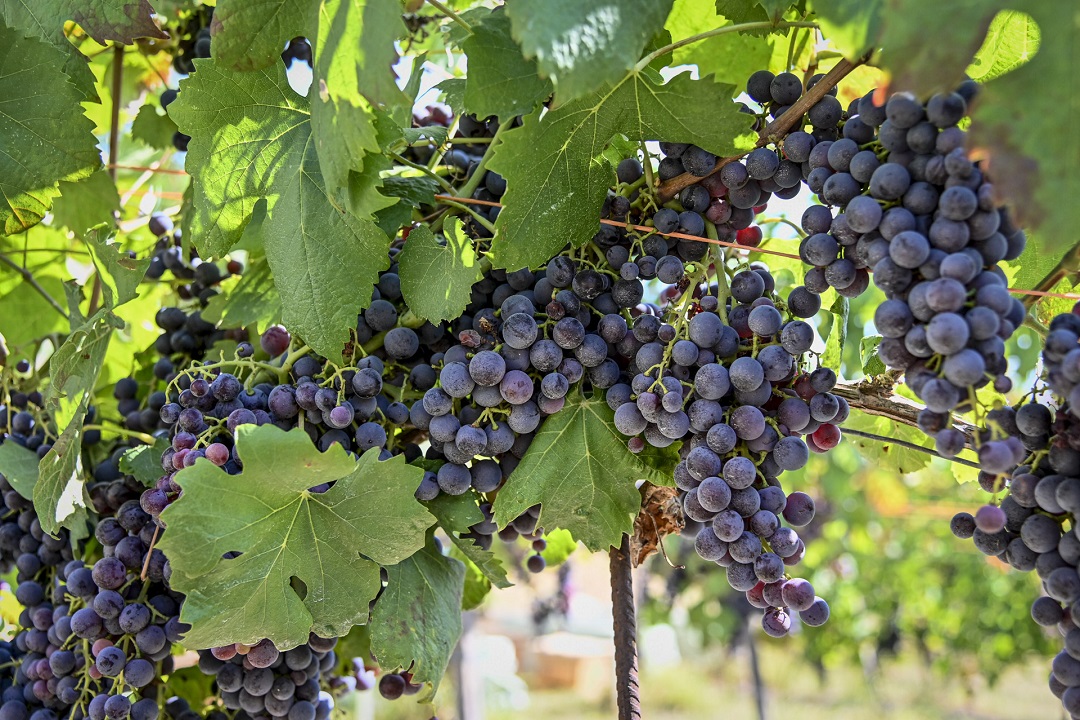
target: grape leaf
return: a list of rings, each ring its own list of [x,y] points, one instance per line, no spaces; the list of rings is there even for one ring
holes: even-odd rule
[[[698,66],[699,76],[712,75],[714,81],[733,85],[735,94],[740,92],[750,74],[768,66],[771,54],[770,40],[763,37],[741,33],[729,33],[689,44],[674,51],[672,57],[672,65],[691,64]],[[731,24],[730,20],[716,13],[714,0],[676,0],[665,24],[665,28],[670,32],[672,41],[679,41],[702,32]]]
[[[848,323],[850,311],[850,303],[848,298],[837,295],[829,310],[833,318],[833,328],[826,339],[824,352],[821,358],[821,362],[824,367],[839,368],[847,337]]]
[[[1080,156],[1080,136],[1073,130],[1070,116],[1080,110],[1080,98],[1069,80],[1080,76],[1080,59],[1075,50],[1076,16],[1069,22],[1063,21],[1060,3],[1043,0],[1025,6],[1039,24],[1042,38],[1038,53],[1026,64],[987,83],[974,106],[970,142],[976,151],[988,156],[987,167],[995,189],[1009,204],[1013,217],[1021,227],[1040,230],[1030,242],[1045,256],[1061,255],[1074,244],[1075,219],[1067,203],[1059,200],[1080,193],[1080,176],[1074,171]],[[1054,138],[1053,152],[1049,152],[1040,138]]]
[[[17,493],[24,498],[32,499],[34,487],[38,479],[38,470],[39,459],[36,453],[11,441],[0,445],[0,473]]]
[[[609,546],[618,545],[622,534],[630,532],[640,505],[640,496],[634,482],[643,479],[659,484],[670,484],[670,477],[642,462],[627,447],[625,438],[614,427],[614,413],[600,396],[586,397],[576,389],[567,399],[564,409],[544,420],[525,456],[500,490],[494,506],[496,524],[503,528],[533,505],[542,504],[539,525],[548,529],[563,528],[592,551],[606,550]]]
[[[260,260],[249,264],[237,283],[230,289],[212,297],[203,312],[204,319],[222,327],[246,327],[253,324],[261,331],[281,317],[281,301],[267,262]]]
[[[463,78],[449,78],[436,85],[435,88],[441,91],[444,95],[443,101],[449,106],[455,115],[459,116],[465,112],[464,99],[464,95],[467,85],[467,81]]]
[[[672,0],[596,0],[586,3],[575,0],[510,0],[506,4],[514,39],[519,43],[526,58],[535,58],[541,75],[554,81],[557,103],[563,103],[586,96],[610,83],[614,83],[637,63],[646,45],[661,28],[672,6]]]
[[[123,322],[103,307],[78,328],[74,330],[49,361],[50,382],[45,394],[46,409],[52,419],[62,431],[50,450],[39,462],[39,477],[33,495],[35,509],[42,527],[48,533],[55,534],[61,526],[72,528],[85,516],[85,507],[79,504],[83,499],[79,452],[82,434],[82,419],[90,403],[114,329],[124,326]]]
[[[169,672],[167,680],[170,698],[176,697],[187,701],[190,707],[200,707],[208,697],[212,697],[217,692],[214,683],[215,676],[205,674],[196,666],[188,666]]]
[[[769,16],[761,5],[753,0],[715,0],[715,12],[728,18],[734,23],[740,24],[752,22],[761,22],[769,20]]]
[[[450,548],[449,557],[462,562],[465,568],[465,573],[462,596],[461,611],[472,610],[480,606],[491,590],[492,584],[479,567],[474,563],[461,551],[460,546]]]
[[[752,148],[757,138],[750,128],[754,118],[738,111],[738,106],[729,100],[734,89],[716,85],[709,79],[694,81],[684,72],[660,86],[644,73],[630,73],[613,87],[544,113],[538,111],[525,117],[523,126],[506,132],[489,165],[507,179],[508,189],[503,198],[504,207],[496,223],[497,232],[491,251],[496,265],[510,270],[542,265],[568,243],[578,247],[591,239],[599,228],[599,210],[612,179],[608,163],[596,161],[614,135],[621,133],[632,141],[661,139],[697,144],[719,155],[732,155]]]
[[[567,560],[577,547],[577,543],[569,532],[563,529],[558,528],[545,532],[544,538],[547,544],[546,548],[541,553],[545,560],[548,567],[552,567],[561,564]]]
[[[866,460],[905,474],[921,470],[930,464],[931,458],[929,454],[898,445],[860,437],[849,435],[844,439],[852,442]],[[873,415],[854,409],[845,423],[845,427],[891,438],[902,440],[926,447],[928,443],[927,437],[918,429],[896,423],[884,417]]]
[[[162,453],[171,445],[166,438],[156,438],[154,445],[140,445],[124,452],[119,461],[119,468],[122,473],[133,477],[146,487],[152,487],[162,476],[161,459]]]
[[[91,249],[95,265],[102,282],[102,289],[106,307],[112,310],[136,297],[139,284],[143,279],[150,262],[150,256],[140,260],[132,258],[115,243],[109,243],[107,238],[103,238],[101,228],[86,232],[85,241]]]
[[[43,39],[68,42],[64,37],[64,24],[66,20],[72,20],[97,42],[104,45],[111,41],[127,44],[132,44],[136,38],[169,38],[153,21],[153,9],[148,0],[41,0],[31,3],[24,0],[0,0],[0,14],[9,25],[34,34]]]
[[[461,315],[470,299],[472,285],[482,279],[482,268],[473,248],[471,239],[463,231],[460,219],[455,217],[445,224],[445,245],[441,245],[425,224],[412,229],[398,259],[401,290],[406,303],[414,314],[433,323],[454,319]]]
[[[283,66],[245,73],[226,70],[209,61],[198,61],[199,71],[182,83],[182,93],[170,108],[183,132],[192,136],[186,164],[194,179],[194,209],[190,229],[202,256],[221,255],[237,242],[249,222],[254,223],[252,238],[263,243],[282,303],[284,323],[321,355],[338,359],[359,312],[370,302],[370,295],[361,288],[373,286],[379,271],[389,266],[388,239],[372,221],[358,213],[361,207],[375,208],[377,201],[387,201],[374,190],[379,168],[373,165],[362,175],[350,174],[351,210],[338,209],[324,185],[314,143],[306,100],[295,95],[288,84]],[[266,199],[266,217],[252,220],[255,204]]]
[[[881,360],[877,350],[882,340],[881,336],[876,335],[872,336],[864,336],[860,342],[860,359],[862,366],[862,370],[865,375],[872,378],[885,373],[888,369]]]
[[[19,32],[0,24],[0,95],[6,109],[0,116],[0,210],[0,234],[15,234],[40,222],[59,194],[58,181],[72,181],[88,177],[102,165],[91,121],[85,117],[79,103],[84,98],[63,72],[64,54],[54,47],[36,38],[22,37]]]
[[[105,171],[99,170],[84,180],[77,182],[61,182],[59,186],[60,196],[54,203],[52,212],[56,225],[65,226],[78,237],[83,237],[86,230],[102,223],[113,226],[116,223],[114,213],[120,210],[120,200],[114,181]]]
[[[470,539],[458,537],[458,533],[467,532],[470,526],[482,522],[485,518],[471,495],[449,496],[444,494],[425,505],[438,521],[438,525],[446,532],[463,557],[467,558],[491,583],[500,588],[505,588],[513,585],[507,579],[505,568],[490,550],[484,550]]]
[[[315,37],[316,11],[319,3],[309,0],[218,0],[211,24],[213,43],[213,57],[220,64],[235,70],[252,70],[264,68],[279,60],[282,51],[288,41],[297,36]]]
[[[326,185],[334,193],[347,188],[349,171],[362,169],[365,154],[381,152],[373,121],[371,103],[388,107],[408,104],[408,98],[397,87],[393,66],[398,60],[395,43],[404,33],[400,3],[395,0],[327,0],[320,4],[315,59],[312,101],[312,132]]]
[[[327,638],[345,634],[351,626],[366,621],[368,603],[380,589],[378,564],[398,563],[424,545],[425,530],[434,520],[412,496],[423,472],[406,465],[402,457],[380,462],[377,449],[367,452],[357,461],[338,445],[321,454],[301,428],[286,432],[274,426],[243,425],[237,429],[237,451],[244,468],[239,475],[230,475],[202,460],[175,476],[184,493],[161,516],[170,528],[160,543],[173,568],[171,587],[186,594],[181,619],[193,626],[184,639],[191,647],[209,647],[235,642],[252,643],[265,636],[283,650],[305,642],[310,631]],[[325,493],[311,493],[308,488],[335,480],[334,486]],[[223,561],[222,554],[239,551],[241,556]]]
[[[1037,53],[1041,39],[1041,34],[1038,26],[1028,14],[1011,10],[1002,10],[994,17],[988,30],[985,40],[966,70],[969,77],[984,83],[1001,76],[1019,67],[1031,59]]]
[[[505,12],[497,10],[486,14],[482,21],[473,25],[473,33],[462,42],[461,47],[468,57],[468,69],[464,99],[466,109],[482,118],[494,115],[503,121],[531,112],[537,104],[551,95],[552,84],[537,74],[536,60],[526,60],[511,34],[511,21]]]
[[[440,191],[438,183],[432,178],[425,176],[392,176],[383,179],[381,192],[387,196],[401,198],[413,207],[419,207],[423,205],[433,206],[435,202],[435,193]]]
[[[155,149],[167,149],[173,147],[172,139],[177,129],[175,122],[165,113],[159,113],[157,108],[154,104],[148,103],[142,106],[132,122],[131,135],[133,139]]]
[[[461,562],[443,556],[431,543],[407,559],[387,568],[388,583],[376,602],[371,616],[371,652],[384,670],[411,668],[414,683],[431,683],[431,691],[421,694],[421,701],[433,695],[438,686],[461,632],[461,606],[465,569]]]

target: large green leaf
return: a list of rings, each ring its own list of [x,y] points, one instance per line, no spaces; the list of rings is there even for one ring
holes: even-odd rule
[[[13,442],[0,443],[0,473],[17,493],[26,499],[31,499],[33,495],[33,490],[38,478],[39,468],[39,459],[35,452]]]
[[[233,476],[202,460],[175,476],[184,493],[161,515],[168,527],[161,544],[173,568],[171,586],[186,595],[181,619],[193,625],[185,640],[190,647],[205,647],[270,638],[281,649],[302,644],[311,632],[326,637],[340,636],[367,618],[368,603],[380,589],[378,565],[398,563],[424,545],[425,531],[435,520],[412,496],[423,472],[406,464],[400,457],[380,463],[377,450],[368,451],[357,461],[337,445],[320,454],[303,429],[285,432],[274,426],[242,425],[237,431],[237,449],[244,471]],[[326,493],[313,493],[308,489],[325,482],[336,483]],[[223,554],[239,550],[241,556],[224,561]]]
[[[227,70],[209,61],[198,61],[199,71],[183,82],[180,97],[169,109],[184,133],[192,135],[186,164],[194,179],[194,210],[190,229],[196,245],[204,256],[223,254],[239,240],[249,222],[255,222],[251,238],[262,242],[281,297],[285,324],[324,357],[338,358],[360,311],[371,299],[363,288],[373,286],[379,271],[389,266],[388,239],[358,208],[379,208],[377,167],[370,173],[350,175],[351,210],[337,208],[321,176],[306,100],[294,94],[288,84],[283,66],[244,73]],[[266,200],[266,217],[251,221],[256,203]]]
[[[674,51],[672,58],[672,65],[691,64],[697,65],[700,75],[711,75],[715,81],[732,85],[737,93],[741,91],[749,75],[758,70],[767,68],[772,51],[768,37],[733,32],[689,44]],[[730,20],[716,13],[714,0],[676,0],[665,24],[665,28],[670,32],[672,41],[676,42],[705,31],[731,24]]]
[[[460,45],[468,58],[468,70],[464,100],[467,109],[481,118],[495,115],[502,121],[531,112],[538,103],[550,96],[552,89],[551,82],[537,75],[537,61],[524,59],[520,48],[511,35],[511,22],[506,13],[498,10],[487,14],[481,22],[473,24],[473,32]]]
[[[152,19],[153,9],[148,0],[38,0],[34,3],[23,0],[0,0],[0,14],[8,24],[26,33],[45,39],[67,42],[64,36],[64,23],[68,20],[74,21],[97,42],[104,45],[111,41],[130,44],[137,38],[150,38],[167,39],[167,35],[158,28]]]
[[[45,394],[46,408],[62,433],[39,464],[39,479],[33,491],[34,506],[43,530],[54,535],[62,526],[71,528],[85,516],[81,477],[79,471],[79,452],[82,435],[82,419],[89,407],[114,329],[122,326],[124,322],[103,308],[75,330],[49,361],[50,384]]]
[[[371,652],[384,670],[403,669],[413,673],[413,682],[431,683],[432,689],[425,697],[432,695],[437,687],[461,632],[461,605],[465,570],[461,562],[445,557],[430,544],[411,557],[387,569],[388,583],[374,606],[371,619]]]
[[[503,528],[533,505],[541,504],[540,527],[564,529],[593,552],[619,545],[621,535],[632,531],[633,519],[640,506],[640,496],[634,482],[644,479],[659,484],[671,484],[671,477],[643,462],[627,448],[626,439],[614,427],[614,413],[601,396],[585,397],[576,389],[568,398],[563,410],[545,419],[521,463],[499,491],[494,507],[496,523]]]
[[[504,207],[496,223],[498,232],[491,247],[495,265],[509,269],[538,266],[550,259],[568,242],[578,247],[591,239],[599,228],[599,210],[607,189],[614,179],[607,163],[597,159],[617,132],[634,141],[664,139],[674,142],[694,143],[722,156],[750,150],[758,138],[750,129],[753,117],[738,111],[738,106],[730,100],[732,89],[712,83],[709,79],[694,81],[684,72],[661,86],[643,73],[631,73],[612,87],[545,113],[538,111],[526,117],[522,127],[507,132],[495,152],[490,166],[505,177],[509,187],[503,198]]]
[[[509,0],[506,6],[512,25],[513,37],[518,41],[526,58],[535,58],[541,74],[555,82],[557,102],[563,103],[582,97],[618,80],[637,63],[647,43],[662,27],[672,5],[672,0],[594,0],[590,2],[575,0]]]
[[[315,45],[314,90],[312,97],[312,132],[326,185],[335,195],[347,188],[349,171],[362,169],[365,154],[381,152],[370,107],[371,103],[390,107],[405,104],[409,101],[397,86],[393,66],[398,58],[394,43],[406,32],[401,19],[401,8],[398,0],[324,0],[318,12],[318,39]]]
[[[84,180],[77,182],[61,182],[59,186],[60,196],[54,203],[52,212],[56,225],[65,226],[78,237],[83,237],[88,229],[102,223],[115,226],[115,213],[120,211],[120,200],[115,183],[105,171],[99,170]]]
[[[0,197],[0,235],[17,233],[39,223],[59,194],[57,183],[63,180],[72,181],[87,177],[101,165],[92,123],[83,114],[79,102],[85,98],[63,72],[65,54],[41,40],[22,36],[19,32],[0,24]]]
[[[316,11],[319,4],[316,0],[218,0],[211,25],[214,58],[223,65],[238,70],[262,69],[280,60],[280,54],[288,41],[297,36],[315,37]]]
[[[970,141],[989,156],[987,167],[995,188],[1008,202],[1013,216],[1021,226],[1040,230],[1032,239],[1042,256],[1063,255],[1065,250],[1075,245],[1075,218],[1069,203],[1061,200],[1080,194],[1080,175],[1075,171],[1080,159],[1080,134],[1076,133],[1072,118],[1080,111],[1080,97],[1075,86],[1075,78],[1080,77],[1080,56],[1076,51],[1076,37],[1080,29],[1080,13],[1062,11],[1062,5],[1054,0],[1034,0],[1025,6],[1039,24],[1042,40],[1037,53],[1028,63],[985,84],[974,109]],[[1053,138],[1052,149],[1048,149],[1047,138]]]
[[[459,219],[453,218],[446,224],[444,245],[439,242],[425,224],[411,230],[404,247],[398,258],[402,294],[411,311],[418,316],[434,323],[455,319],[461,315],[470,299],[472,285],[482,279],[482,269],[472,245],[472,240],[464,233]]]

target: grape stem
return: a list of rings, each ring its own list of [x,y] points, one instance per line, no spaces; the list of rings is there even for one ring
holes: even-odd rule
[[[859,437],[910,449],[978,470],[982,467],[976,462],[957,457],[946,457],[932,449],[915,443],[899,439],[856,430],[841,426],[840,429],[843,434]]]
[[[771,21],[759,21],[737,24],[727,25],[690,36],[681,40],[666,45],[646,55],[634,66],[633,73],[641,72],[655,59],[687,45],[713,37],[735,32],[744,32],[754,30],[767,30],[806,27],[817,29],[818,25],[814,22],[802,21],[783,21],[775,23]]]
[[[67,313],[59,302],[49,294],[47,290],[37,281],[29,270],[21,266],[3,253],[0,253],[0,261],[17,271],[28,284],[43,297],[50,306],[66,319],[69,319]]]
[[[429,4],[451,19],[459,25],[472,36],[473,33],[472,27],[468,23],[449,7],[438,0],[427,0]]]
[[[97,430],[114,434],[123,437],[130,437],[152,446],[155,442],[155,438],[148,434],[117,427],[106,426],[98,424],[85,424],[82,428],[84,432],[88,430]]]
[[[817,83],[801,97],[785,112],[762,129],[755,147],[764,147],[789,131],[801,117],[844,78],[859,66],[867,62],[870,56],[867,54],[853,62],[846,59],[841,60]],[[746,153],[719,159],[707,176],[699,177],[688,173],[684,173],[661,183],[657,190],[657,195],[662,203],[674,198],[684,188],[699,182],[706,177],[719,171],[722,167],[743,157]],[[742,26],[743,28],[756,23],[750,23]],[[736,28],[740,26],[724,26],[728,28]],[[813,22],[802,24],[814,26]]]

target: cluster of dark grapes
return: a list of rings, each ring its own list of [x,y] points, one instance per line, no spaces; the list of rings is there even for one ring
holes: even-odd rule
[[[173,669],[170,648],[184,629],[177,616],[181,599],[166,588],[166,561],[159,550],[151,550],[155,526],[139,507],[136,492],[127,487],[126,498],[112,516],[100,518],[95,534],[105,555],[90,565],[76,558],[66,529],[54,537],[43,532],[31,501],[21,497],[0,476],[5,518],[0,526],[0,553],[6,566],[12,562],[17,570],[15,596],[22,608],[14,641],[18,661],[3,665],[4,685],[0,715],[6,720],[54,718],[60,716],[89,717],[95,720],[156,720],[159,709],[160,677]],[[114,480],[110,484],[121,487],[124,481]]]
[[[807,235],[800,245],[800,255],[808,265],[804,288],[817,295],[832,287],[842,294],[857,295],[867,287],[867,270],[872,268],[874,283],[888,298],[876,309],[875,326],[883,337],[878,352],[886,366],[905,371],[907,383],[926,405],[919,426],[935,439],[938,452],[951,458],[965,447],[965,436],[950,425],[949,412],[972,408],[973,391],[992,382],[996,390],[1007,393],[1012,383],[1006,376],[1005,342],[1024,319],[1024,305],[1010,295],[1000,261],[1017,258],[1024,248],[1025,234],[1011,223],[1007,210],[994,204],[992,185],[964,150],[965,132],[958,127],[978,86],[969,80],[955,92],[935,94],[924,104],[906,92],[895,94],[882,106],[875,105],[873,91],[850,105],[843,119],[842,139],[799,142],[797,158],[804,158],[807,185],[828,205],[843,210],[834,216],[827,206],[811,206],[803,215],[802,226]],[[991,473],[1003,473],[1023,459],[994,437],[979,447],[980,462]],[[791,134],[782,143],[783,152],[790,153]]]
[[[17,378],[14,386],[9,389],[8,404],[0,404],[0,443],[9,441],[35,452],[40,459],[52,449],[52,442],[55,438],[55,433],[49,426],[47,415],[44,408],[44,400],[40,391],[32,390],[26,392],[19,390],[19,382]],[[83,447],[97,444],[101,438],[100,431],[95,428],[83,433],[81,440]],[[29,361],[21,360],[17,365],[28,380],[32,380],[30,373],[31,367]],[[97,409],[91,405],[86,414],[84,422],[93,424],[97,416]]]
[[[328,720],[332,707],[329,695],[323,692],[320,680],[333,676],[338,659],[333,649],[338,639],[326,639],[312,635],[307,643],[281,653],[268,639],[251,646],[236,644],[199,651],[199,667],[202,672],[213,677],[225,708],[232,711],[240,710],[253,718],[287,718],[291,720]]]
[[[719,158],[706,150],[690,144],[661,142],[662,158],[657,169],[659,180],[666,181],[686,173],[702,179],[680,191],[677,201],[656,210],[649,221],[660,233],[676,232],[701,236],[706,235],[706,221],[714,227],[717,239],[754,247],[763,239],[761,229],[753,224],[755,216],[764,210],[770,198],[790,199],[797,195],[806,179],[805,161],[815,142],[833,140],[839,136],[838,126],[844,118],[843,108],[835,97],[837,89],[831,88],[828,94],[811,107],[802,122],[796,122],[784,141],[784,152],[772,146],[758,147],[742,159],[728,162],[717,170]],[[799,76],[787,72],[776,75],[768,71],[760,71],[750,76],[746,93],[757,105],[756,109],[744,104],[741,110],[759,117],[754,129],[761,130],[769,120],[780,116],[804,94],[804,86]],[[614,195],[607,216],[622,221],[634,210],[631,196]],[[631,189],[641,175],[641,169],[627,161],[619,170],[619,181]],[[812,88],[823,76],[815,75],[808,82],[805,90]]]
[[[189,248],[190,257],[186,257],[183,250],[181,229],[174,226],[171,218],[161,213],[155,213],[149,218],[148,229],[157,239],[145,277],[150,280],[159,280],[168,270],[174,278],[189,282],[176,286],[177,296],[182,300],[198,299],[202,307],[218,292],[217,286],[229,276],[239,274],[243,271],[243,265],[237,260],[226,260],[224,269],[217,263],[200,259],[195,248]]]
[[[1030,611],[1035,622],[1050,629],[1056,627],[1064,639],[1064,650],[1055,657],[1049,685],[1071,717],[1080,717],[1080,550],[1075,518],[1080,515],[1080,421],[1070,396],[1076,377],[1065,360],[1070,354],[1080,355],[1080,308],[1078,304],[1071,313],[1060,314],[1051,321],[1043,352],[1043,372],[1053,394],[1043,402],[1034,397],[1017,408],[999,408],[988,413],[987,427],[976,440],[984,440],[992,435],[1013,446],[1022,464],[1002,472],[981,471],[979,484],[996,498],[973,514],[961,512],[952,519],[952,529],[957,538],[970,538],[981,552],[994,556],[1023,572],[1036,571],[1042,581],[1043,595],[1034,602]]]
[[[803,579],[785,579],[786,569],[801,559],[806,548],[793,528],[780,526],[782,517],[794,528],[808,524],[814,515],[814,501],[804,493],[785,494],[778,477],[785,471],[799,470],[807,463],[810,451],[825,452],[841,440],[839,426],[850,412],[844,399],[831,393],[837,380],[834,372],[824,367],[807,374],[800,369],[815,337],[812,327],[789,311],[786,319],[773,298],[774,279],[764,266],[752,266],[729,279],[731,296],[723,306],[710,289],[687,277],[681,259],[671,254],[657,263],[657,278],[678,290],[662,319],[654,314],[638,314],[618,345],[629,359],[624,379],[610,388],[606,397],[617,429],[628,437],[631,451],[640,452],[647,444],[661,448],[682,440],[675,476],[685,514],[696,533],[695,546],[700,556],[727,568],[728,582],[764,611],[763,626],[770,635],[783,636],[790,628],[790,610],[799,611],[806,625],[821,625],[828,617],[828,607]]]

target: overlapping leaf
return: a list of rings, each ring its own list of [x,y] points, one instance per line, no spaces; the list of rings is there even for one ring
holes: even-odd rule
[[[99,170],[84,180],[77,182],[63,182],[59,184],[60,196],[54,203],[53,208],[54,224],[67,227],[78,237],[83,237],[87,230],[99,224],[115,225],[114,213],[120,210],[120,200],[115,183],[105,171]]]
[[[749,128],[754,118],[742,113],[730,99],[732,90],[706,80],[694,81],[684,72],[661,86],[645,73],[631,73],[613,86],[543,114],[538,111],[526,117],[522,127],[507,132],[490,165],[507,179],[508,189],[503,198],[504,207],[496,224],[498,232],[491,248],[495,265],[509,269],[538,266],[556,254],[567,243],[579,246],[590,240],[599,228],[599,209],[613,177],[607,164],[597,159],[617,132],[633,141],[658,139],[694,143],[722,156],[751,149],[757,137]]]
[[[190,224],[194,242],[204,256],[219,255],[231,248],[245,231],[257,203],[266,202],[266,213],[252,229],[252,239],[263,244],[282,302],[285,323],[323,356],[338,358],[361,309],[370,301],[370,295],[357,289],[373,285],[379,271],[388,267],[388,238],[366,215],[386,202],[377,192],[377,167],[364,175],[350,174],[348,190],[353,210],[338,208],[325,185],[311,133],[311,117],[306,102],[290,89],[282,66],[244,73],[226,70],[210,62],[199,62],[199,71],[183,83],[180,97],[169,109],[184,133],[192,136],[186,165],[194,177],[193,213]]]
[[[17,493],[28,500],[32,498],[33,490],[38,478],[38,465],[39,459],[35,452],[13,442],[0,443],[0,473]]]
[[[71,20],[79,24],[85,32],[100,44],[105,44],[111,41],[130,44],[137,38],[153,38],[164,39],[168,36],[153,22],[153,8],[148,0],[40,0],[31,3],[24,0],[0,0],[0,14],[8,24],[44,39],[67,42],[63,33],[65,21]]]
[[[84,98],[64,73],[65,54],[38,38],[21,37],[20,32],[0,24],[0,197],[0,235],[20,232],[40,222],[59,194],[57,183],[63,180],[72,181],[87,177],[101,165],[91,122],[85,118],[78,103]]]
[[[511,35],[511,21],[504,11],[494,11],[486,14],[482,21],[473,25],[473,33],[465,38],[461,46],[468,58],[468,66],[464,102],[469,111],[480,117],[496,116],[504,122],[516,116],[529,113],[553,92],[551,82],[537,75],[537,61],[524,59],[520,48]]]
[[[161,544],[173,567],[172,587],[187,594],[181,619],[193,625],[185,640],[197,648],[236,642],[253,642],[265,636],[284,649],[304,642],[311,631],[325,637],[343,636],[351,626],[366,622],[368,603],[380,589],[379,564],[399,563],[424,545],[425,530],[434,520],[412,496],[423,472],[407,465],[401,457],[379,463],[377,451],[368,451],[357,462],[338,445],[321,454],[301,429],[285,432],[271,425],[259,427],[246,425],[237,430],[237,446],[244,472],[230,476],[208,462],[200,462],[176,475],[184,493],[162,516],[169,528]],[[311,493],[309,487],[336,480],[326,493]],[[235,551],[243,554],[227,560],[221,556]]]
[[[430,544],[409,558],[387,569],[388,583],[373,608],[371,622],[371,651],[384,669],[411,669],[414,683],[431,683],[431,690],[420,698],[430,697],[437,688],[461,633],[461,608],[465,569],[461,562],[444,556]]]
[[[39,464],[39,479],[33,491],[34,506],[43,530],[54,535],[62,526],[71,528],[85,516],[82,482],[79,472],[80,459],[79,452],[82,434],[82,420],[90,403],[114,329],[123,326],[123,321],[103,307],[80,327],[75,329],[49,361],[50,384],[45,395],[46,407],[51,418],[61,430],[61,434]]]
[[[349,171],[362,169],[364,155],[381,152],[373,123],[371,105],[390,107],[409,103],[398,87],[392,67],[398,58],[394,43],[405,32],[398,0],[324,0],[319,10],[314,72],[317,91],[312,97],[312,131],[326,184],[334,193],[347,188]]]
[[[424,224],[412,229],[398,259],[402,294],[411,311],[420,317],[433,322],[451,320],[460,316],[469,302],[472,285],[482,279],[482,269],[472,245],[472,240],[463,232],[460,220],[454,218],[446,225],[445,244],[441,244]]]
[[[589,2],[574,0],[510,0],[507,4],[514,39],[518,41],[527,58],[535,58],[541,75],[555,81],[557,102],[564,103],[585,96],[609,84],[613,84],[637,63],[647,42],[661,29],[672,5],[672,0],[596,0]]]
[[[535,504],[542,505],[538,524],[546,528],[563,528],[592,551],[606,550],[611,545],[618,545],[622,534],[630,532],[641,501],[635,485],[636,480],[647,480],[659,484],[671,484],[671,468],[661,470],[643,462],[627,448],[626,439],[614,427],[614,413],[601,397],[585,397],[576,389],[567,399],[564,409],[544,421],[521,463],[500,490],[494,506],[496,524],[503,528]]]
[[[218,0],[211,28],[213,39],[214,57],[222,64],[235,70],[250,70],[264,68],[278,61],[283,48],[288,41],[297,36],[314,37],[318,2],[314,0]]]

